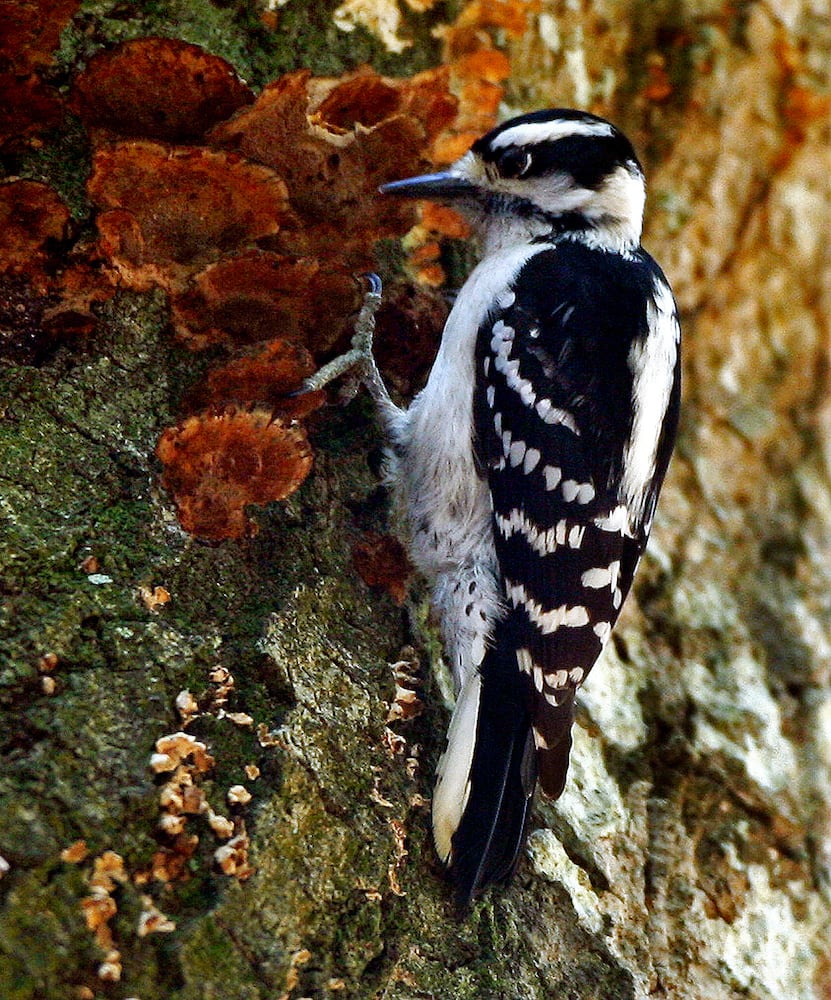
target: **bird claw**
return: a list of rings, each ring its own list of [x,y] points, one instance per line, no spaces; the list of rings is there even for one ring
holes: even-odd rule
[[[375,315],[381,303],[382,293],[382,280],[377,274],[369,273],[363,276],[368,281],[369,289],[365,292],[362,306],[356,321],[350,350],[328,362],[315,373],[304,380],[303,387],[292,395],[300,395],[321,389],[335,379],[350,371],[359,383],[373,377],[375,369],[375,362],[372,354],[373,336],[375,325]]]
[[[368,273],[362,276],[367,280],[369,287],[364,296],[363,304],[355,324],[354,332],[351,343],[352,351],[358,351],[364,361],[374,363],[372,355],[373,338],[375,326],[375,316],[381,304],[382,296],[382,280],[376,273]]]

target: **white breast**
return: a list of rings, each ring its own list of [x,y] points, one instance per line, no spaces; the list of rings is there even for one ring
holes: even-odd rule
[[[403,453],[399,465],[399,487],[411,532],[413,561],[428,578],[478,556],[476,550],[490,537],[491,507],[486,485],[478,476],[473,458],[473,399],[476,334],[488,311],[498,303],[509,306],[511,298],[510,286],[519,270],[530,258],[548,246],[525,244],[490,254],[479,263],[460,292],[447,321],[440,348],[427,384],[410,406],[399,439]]]

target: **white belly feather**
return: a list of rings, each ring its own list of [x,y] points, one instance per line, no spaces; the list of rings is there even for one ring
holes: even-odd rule
[[[410,554],[417,568],[434,583],[434,603],[440,616],[447,652],[458,687],[483,658],[487,642],[504,599],[499,581],[491,527],[492,508],[487,484],[476,472],[473,450],[473,401],[476,334],[489,309],[501,299],[506,306],[512,302],[510,285],[521,267],[546,245],[523,245],[489,255],[474,270],[458,296],[445,326],[441,345],[426,385],[394,428],[398,454],[393,479],[410,534]]]

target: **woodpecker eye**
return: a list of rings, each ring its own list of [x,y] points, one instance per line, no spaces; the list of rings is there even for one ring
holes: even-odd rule
[[[519,148],[509,148],[502,153],[496,162],[497,169],[503,178],[510,179],[523,177],[530,169],[533,163],[532,155],[528,150]]]

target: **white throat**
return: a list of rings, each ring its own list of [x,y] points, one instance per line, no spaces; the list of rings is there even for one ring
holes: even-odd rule
[[[500,253],[513,247],[527,246],[537,239],[551,234],[551,226],[543,219],[531,217],[525,218],[508,214],[482,216],[473,222],[482,257]]]

